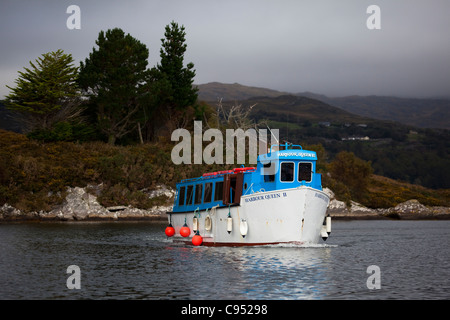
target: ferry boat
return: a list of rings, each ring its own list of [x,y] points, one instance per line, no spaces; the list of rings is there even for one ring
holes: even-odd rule
[[[326,215],[329,199],[328,195],[322,191],[321,174],[316,173],[317,155],[314,151],[303,150],[301,146],[287,143],[270,146],[267,154],[258,155],[257,167],[243,167],[229,170],[206,173],[200,177],[183,180],[176,185],[176,194],[172,212],[167,212],[169,224],[165,231],[166,235],[174,240],[198,245],[225,246],[239,246],[293,243],[298,244],[316,244],[326,239],[331,231],[331,218]]]

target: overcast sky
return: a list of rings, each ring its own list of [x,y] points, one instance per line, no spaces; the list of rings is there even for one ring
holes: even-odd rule
[[[99,31],[119,27],[148,46],[150,52],[149,67],[159,63],[159,51],[165,28],[172,20],[186,27],[187,48],[185,62],[193,62],[196,70],[195,84],[200,84],[215,81],[256,86],[291,92],[309,91],[330,96],[357,95],[390,95],[408,97],[450,96],[450,0],[444,0],[204,0],[134,0],[122,1],[100,0],[0,0],[0,99],[10,91],[5,85],[13,85],[19,71],[44,53],[61,49],[73,55],[77,65],[88,56],[95,44]],[[73,3],[81,8],[81,30],[69,30],[65,24],[70,15],[65,10]],[[373,3],[381,9],[381,30],[369,30],[365,22],[372,15],[365,12]]]

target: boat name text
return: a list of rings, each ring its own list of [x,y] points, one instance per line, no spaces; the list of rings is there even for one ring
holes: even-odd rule
[[[245,203],[250,202],[262,200],[269,200],[282,197],[287,197],[287,193],[285,192],[281,193],[277,193],[271,194],[254,196],[249,198],[245,198]]]
[[[294,156],[307,157],[316,158],[316,155],[314,153],[302,152],[280,152],[279,155],[279,157],[290,157]]]
[[[319,198],[325,201],[325,202],[329,202],[327,201],[329,200],[327,196],[324,195],[319,193],[315,193],[315,197]]]

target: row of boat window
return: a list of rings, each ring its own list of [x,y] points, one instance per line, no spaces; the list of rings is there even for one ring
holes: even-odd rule
[[[281,162],[280,167],[280,182],[293,182],[295,179],[295,162]],[[307,182],[311,182],[312,172],[312,162],[298,162],[298,180],[299,182],[303,181]],[[275,174],[265,174],[264,177],[264,182],[275,182]],[[271,163],[263,165],[266,170],[270,170]]]
[[[193,185],[184,186],[180,187],[178,198],[178,206],[197,204],[201,204],[203,195],[203,203],[211,203],[213,196],[213,183],[214,185],[214,202],[223,200],[223,181],[214,182],[210,182],[203,184],[199,184],[195,185],[195,190]],[[280,167],[280,182],[293,182],[295,179],[295,162],[281,162]],[[311,182],[312,172],[312,162],[298,162],[298,181]],[[264,182],[275,182],[275,174],[264,174]],[[270,171],[271,163],[263,165],[265,169]],[[243,189],[247,189],[245,185]],[[204,188],[204,195],[203,192],[203,186]]]
[[[213,193],[213,181],[208,183],[195,185],[195,195],[194,192],[194,185],[182,186],[179,191],[178,200],[178,206],[187,205],[191,205],[194,200],[194,204],[198,204],[202,203],[203,185],[205,190],[204,189],[203,203],[209,203],[212,201]],[[219,201],[223,200],[223,181],[218,181],[220,182],[215,182],[214,195],[214,201]]]

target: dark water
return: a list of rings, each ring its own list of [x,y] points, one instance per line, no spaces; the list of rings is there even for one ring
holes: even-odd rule
[[[324,244],[309,247],[289,246],[271,246],[238,248],[216,247],[193,247],[171,243],[164,235],[165,223],[71,223],[0,224],[0,299],[233,299],[434,299],[450,299],[450,221],[359,221],[343,222],[335,221],[330,239]],[[68,289],[66,283],[70,275],[66,270],[71,264],[80,267],[80,289]],[[371,264],[379,267],[381,289],[368,289],[367,279],[373,275],[366,271]]]

